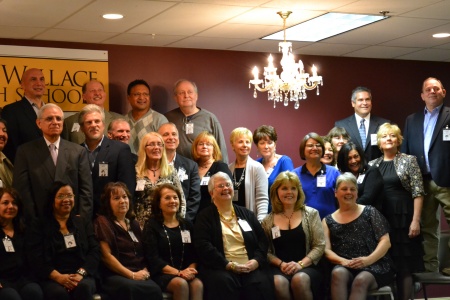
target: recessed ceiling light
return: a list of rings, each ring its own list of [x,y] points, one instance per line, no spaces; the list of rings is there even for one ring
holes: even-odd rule
[[[104,14],[102,17],[106,19],[116,20],[117,19],[122,19],[123,17],[123,15],[119,14]]]
[[[353,14],[335,13],[327,13],[325,14],[286,29],[286,40],[291,41],[300,41],[315,42],[360,27],[388,18],[389,16]],[[262,39],[279,40],[284,40],[283,31],[280,31],[262,38]]]
[[[450,36],[450,33],[439,33],[431,35],[435,38],[445,38]]]

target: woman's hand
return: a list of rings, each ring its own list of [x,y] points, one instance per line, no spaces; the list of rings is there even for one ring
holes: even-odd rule
[[[52,279],[61,285],[68,291],[72,291],[78,284],[79,280],[77,278],[82,275],[76,274],[59,274],[54,278]]]
[[[298,262],[290,261],[292,262],[283,262],[280,267],[280,269],[284,274],[289,275],[293,275],[302,269],[302,268]]]
[[[134,272],[131,279],[136,280],[140,280],[144,281],[149,279],[150,277],[150,273],[145,269],[139,271],[138,272]]]
[[[420,233],[420,225],[419,221],[413,220],[410,225],[409,229],[409,233],[408,234],[409,238],[413,238],[419,235]]]
[[[183,270],[180,270],[178,276],[188,281],[195,279],[196,274],[198,274],[197,270],[194,268],[187,268]]]
[[[248,268],[246,269],[249,270],[245,273],[253,272],[252,271],[256,270],[259,266],[259,264],[257,260],[253,259],[251,260],[250,260],[245,264],[243,265]]]
[[[348,261],[346,267],[354,269],[360,269],[368,266],[372,264],[369,260],[368,257],[357,257],[359,258],[354,258]]]

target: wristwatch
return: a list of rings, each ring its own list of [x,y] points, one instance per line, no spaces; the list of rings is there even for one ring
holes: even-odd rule
[[[87,275],[87,272],[82,268],[81,268],[77,270],[76,273],[84,277],[88,276]]]

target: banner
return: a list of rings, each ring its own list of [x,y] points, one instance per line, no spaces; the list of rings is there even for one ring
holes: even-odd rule
[[[85,50],[38,47],[10,46],[0,45],[0,108],[8,104],[20,100],[23,95],[23,91],[20,85],[20,80],[25,70],[32,68],[36,68],[41,69],[44,75],[47,88],[47,91],[42,99],[44,103],[53,103],[58,105],[65,111],[80,111],[84,106],[82,98],[82,88],[83,84],[90,80],[95,79],[103,83],[107,97],[105,104],[105,109],[109,110],[108,88],[109,84],[108,77],[108,52],[97,50]]]

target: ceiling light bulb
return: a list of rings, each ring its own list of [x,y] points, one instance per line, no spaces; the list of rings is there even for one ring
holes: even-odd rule
[[[436,38],[442,38],[449,37],[450,35],[450,33],[436,33],[438,34],[433,34],[433,37]]]
[[[122,19],[123,17],[123,15],[119,14],[104,14],[102,17],[106,19],[116,20],[117,19]]]

